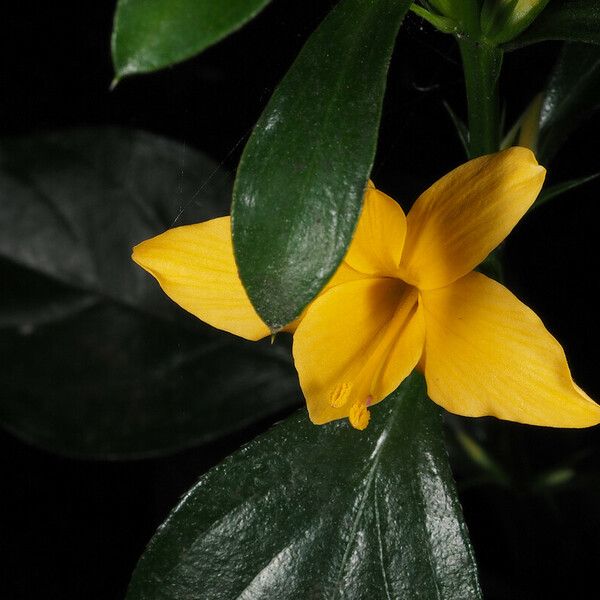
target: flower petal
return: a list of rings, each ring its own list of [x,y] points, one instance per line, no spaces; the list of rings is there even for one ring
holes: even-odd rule
[[[270,334],[269,328],[264,324],[253,308],[238,275],[233,253],[230,228],[230,217],[223,217],[193,225],[178,227],[139,244],[133,250],[133,260],[155,277],[166,294],[183,308],[210,325],[250,340],[257,340]]]
[[[455,169],[435,183],[419,197],[407,217],[407,233],[401,265],[404,279],[422,289],[432,289],[447,285],[471,271],[505,238],[533,203],[541,188],[545,177],[545,169],[538,165],[532,152],[526,148],[513,147],[498,153],[474,159]]]
[[[426,333],[424,368],[430,398],[451,412],[468,416],[491,415],[503,419],[524,423],[557,427],[585,427],[600,423],[600,407],[573,383],[562,347],[545,328],[537,315],[500,284],[474,271],[447,287],[421,293],[421,299],[425,315]]]
[[[359,272],[352,268],[344,261],[342,261],[333,276],[317,296],[318,297],[322,295],[330,289],[347,282],[370,277],[371,276]],[[313,300],[294,321],[282,328],[281,331],[285,332],[294,333],[308,310],[312,304]]]
[[[364,197],[362,211],[352,241],[345,259],[346,263],[359,272],[379,275],[396,274],[402,253],[406,231],[406,218],[402,209],[397,202],[382,192],[374,188],[370,181]]]
[[[320,424],[355,414],[355,426],[366,422],[361,407],[379,402],[392,392],[413,369],[421,356],[424,338],[423,320],[418,306],[416,290],[397,280],[381,278],[365,278],[336,286],[320,296],[309,307],[294,336],[293,353],[302,388],[307,401],[310,418],[315,423]]]

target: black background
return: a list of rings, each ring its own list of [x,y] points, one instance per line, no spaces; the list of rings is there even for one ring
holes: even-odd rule
[[[275,0],[253,23],[199,57],[161,73],[127,79],[109,92],[113,74],[110,59],[110,34],[115,2],[40,2],[25,0],[3,8],[0,110],[0,132],[6,136],[81,125],[119,125],[140,128],[182,141],[205,152],[232,173],[244,142],[274,88],[307,37],[334,2],[326,1]],[[260,431],[254,429],[212,445],[161,459],[115,463],[80,461],[50,455],[0,431],[1,492],[0,497],[0,597],[15,600],[34,598],[65,600],[122,599],[131,571],[149,538],[182,493],[211,466]],[[497,487],[459,488],[481,571],[485,598],[584,598],[596,579],[600,533],[600,492],[592,481],[582,489],[568,489],[553,496],[553,507],[518,489],[506,491]],[[525,218],[512,235],[507,247],[509,287],[538,313],[566,348],[576,380],[595,398],[600,398],[595,281],[598,273],[596,203],[600,186],[596,181]],[[419,191],[465,158],[441,100],[447,100],[464,116],[463,84],[454,41],[423,26],[410,15],[400,35],[391,70],[377,161],[372,176],[378,186],[408,206]],[[556,464],[569,452],[584,449],[587,457],[582,468],[598,472],[597,431],[556,431],[492,422],[492,435],[509,435],[512,459],[542,467]],[[549,42],[506,57],[502,86],[509,123],[543,85],[559,46]],[[571,138],[549,169],[550,182],[598,171],[598,122],[595,118]],[[460,464],[456,474],[461,485]]]

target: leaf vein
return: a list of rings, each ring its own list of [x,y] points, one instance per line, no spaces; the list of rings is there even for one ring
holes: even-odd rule
[[[377,538],[378,542],[379,556],[382,576],[387,599],[392,600],[386,571],[384,561],[383,546],[383,542],[381,528],[381,522],[378,499],[379,498],[377,482],[377,478],[375,481],[374,496],[374,507],[376,523]]]
[[[365,487],[360,500],[359,506],[353,521],[351,530],[338,571],[333,590],[333,594],[330,600],[335,600],[340,594],[344,571],[349,558],[352,546],[355,540],[358,527],[366,506],[368,495],[375,480],[376,471],[379,464],[385,442],[392,427],[398,412],[398,407],[393,412],[387,424],[378,439],[375,449],[373,462],[368,472],[366,480]]]

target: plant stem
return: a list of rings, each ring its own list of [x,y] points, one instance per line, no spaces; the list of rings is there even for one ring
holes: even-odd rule
[[[483,40],[475,40],[471,37],[465,37],[458,40],[462,58],[465,78],[468,107],[469,139],[469,154],[471,158],[498,151],[500,146],[500,139],[498,83],[503,53],[501,49]]]

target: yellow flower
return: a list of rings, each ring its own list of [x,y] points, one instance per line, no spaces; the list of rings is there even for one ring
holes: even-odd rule
[[[504,239],[532,204],[544,183],[545,172],[528,149],[518,147],[470,161],[444,176],[419,197],[406,217],[396,202],[369,184],[359,222],[349,250],[332,280],[289,329],[294,332],[293,355],[312,422],[319,424],[346,417],[358,430],[368,426],[370,406],[386,398],[416,367],[424,372],[429,398],[453,413],[469,416],[491,415],[516,422],[559,427],[584,427],[600,423],[600,407],[573,382],[563,350],[535,314],[502,285],[473,270]],[[176,228],[134,247],[133,259],[156,278],[166,293],[178,304],[209,324],[254,341],[271,333],[254,310],[238,277],[232,250],[229,216],[193,225]]]

